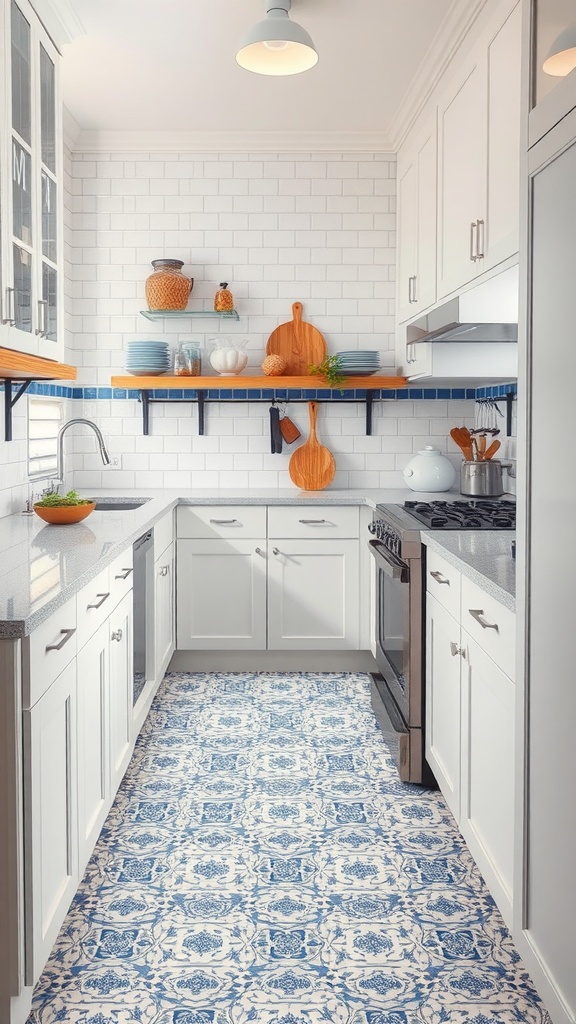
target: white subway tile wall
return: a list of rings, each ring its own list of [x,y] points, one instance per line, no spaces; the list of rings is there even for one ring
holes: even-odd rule
[[[70,318],[79,386],[109,386],[111,375],[123,373],[128,340],[159,337],[173,344],[193,337],[208,347],[209,338],[224,334],[248,338],[249,372],[259,370],[268,336],[278,324],[290,319],[292,301],[303,301],[305,317],[325,335],[329,352],[361,348],[378,349],[384,369],[394,374],[395,209],[395,159],[378,154],[151,154],[75,154],[71,174]],[[96,453],[79,437],[74,438],[73,482],[76,487],[291,487],[288,468],[292,445],[280,455],[270,455],[268,405],[246,402],[208,404],[206,436],[198,436],[196,406],[185,403],[152,406],[152,436],[143,437],[141,409],[137,401],[90,401],[89,415],[100,424],[112,454],[120,457],[120,468],[104,470]],[[375,403],[373,436],[366,437],[363,403],[321,405],[318,436],[335,453],[337,469],[333,487],[395,487],[403,484],[402,468],[418,448],[433,442],[459,460],[448,431],[453,425],[473,423],[473,402],[401,401]],[[167,256],[183,259],[194,284],[189,305],[192,309],[211,308],[220,281],[229,281],[241,319],[238,323],[214,319],[150,323],[139,314],[145,306],[144,285],[152,259]],[[308,432],[307,406],[293,403],[287,409],[305,437]]]

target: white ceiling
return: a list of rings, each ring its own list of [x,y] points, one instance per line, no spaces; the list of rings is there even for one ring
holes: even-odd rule
[[[285,78],[268,78],[239,69],[234,58],[238,42],[251,25],[265,17],[265,0],[75,0],[74,10],[87,33],[63,47],[62,78],[65,104],[83,130],[302,132],[386,133],[425,55],[454,0],[293,0],[291,16],[310,32],[320,56],[318,66],[304,74]]]

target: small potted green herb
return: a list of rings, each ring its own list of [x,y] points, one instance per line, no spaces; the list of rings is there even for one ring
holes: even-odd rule
[[[326,356],[319,365],[310,365],[308,368],[308,374],[323,376],[330,388],[335,389],[340,389],[341,393],[343,392],[342,384],[345,382],[346,376],[342,368],[341,360],[338,353],[330,356]]]

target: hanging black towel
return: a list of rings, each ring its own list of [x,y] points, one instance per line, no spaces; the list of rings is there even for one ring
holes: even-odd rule
[[[280,430],[280,416],[278,408],[274,405],[269,408],[270,418],[271,452],[273,454],[282,452],[282,434]]]

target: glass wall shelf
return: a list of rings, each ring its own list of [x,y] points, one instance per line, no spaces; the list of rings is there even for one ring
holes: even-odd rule
[[[203,309],[205,310],[142,310],[140,314],[151,321],[159,321],[165,319],[209,318],[215,318],[239,321],[239,315],[236,310],[226,311],[222,312],[218,311]]]

